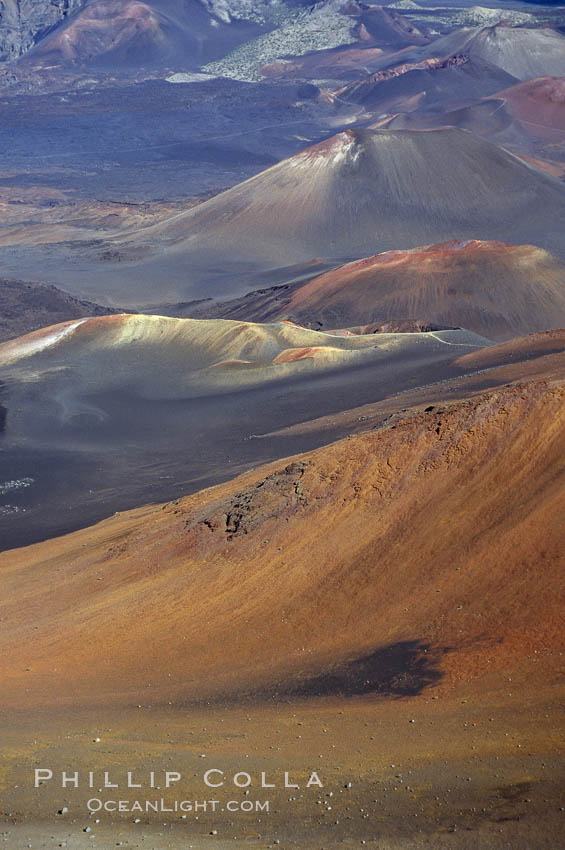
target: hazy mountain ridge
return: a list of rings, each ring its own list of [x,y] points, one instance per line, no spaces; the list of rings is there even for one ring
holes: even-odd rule
[[[11,63],[23,56],[45,39],[61,36],[65,32],[61,27],[76,13],[85,12],[87,17],[99,21],[105,17],[107,27],[111,27],[112,19],[125,16],[139,19],[141,13],[148,15],[164,13],[193,24],[196,32],[204,19],[208,27],[214,28],[246,21],[262,25],[274,24],[289,15],[291,9],[296,3],[283,0],[194,0],[143,2],[120,0],[105,5],[105,0],[36,0],[32,3],[21,0],[0,0],[0,62]]]

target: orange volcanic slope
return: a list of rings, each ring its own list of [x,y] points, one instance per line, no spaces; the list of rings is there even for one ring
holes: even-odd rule
[[[92,528],[1,556],[3,592],[0,664],[5,703],[136,701],[144,693],[154,702],[272,693],[416,693],[428,686],[448,687],[489,675],[519,673],[522,658],[535,651],[551,668],[564,646],[562,609],[565,593],[565,384],[539,380],[491,391],[470,400],[413,412],[392,426],[344,440],[314,452],[261,467],[229,483],[162,506],[151,506],[116,516]]]
[[[324,274],[296,289],[280,313],[300,323],[320,322],[324,328],[377,322],[412,320],[465,327],[492,339],[501,339],[537,331],[565,326],[565,264],[545,251],[531,246],[517,246],[494,242],[467,241],[446,243],[407,251],[391,251],[349,264]]]
[[[453,109],[443,114],[430,114],[418,123],[418,117],[414,115],[414,126],[439,126],[452,125],[468,129],[503,145],[514,141],[522,137],[522,147],[527,140],[539,144],[563,141],[565,128],[565,77],[544,76],[526,81],[497,92],[466,107]],[[394,119],[390,126],[396,126]]]

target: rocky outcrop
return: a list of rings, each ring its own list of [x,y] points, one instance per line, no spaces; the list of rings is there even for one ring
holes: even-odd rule
[[[438,70],[448,68],[458,67],[469,62],[469,57],[464,54],[457,54],[444,59],[432,58],[414,63],[407,63],[399,65],[379,71],[362,80],[347,87],[341,91],[348,94],[371,83],[379,82],[401,76],[413,70]]]
[[[86,5],[86,0],[0,0],[0,62],[10,62],[17,59],[35,45],[42,36],[72,13]]]

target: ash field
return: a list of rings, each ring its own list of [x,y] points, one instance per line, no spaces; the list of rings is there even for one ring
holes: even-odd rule
[[[381,850],[558,850],[565,847],[565,618],[565,8],[556,3],[397,0],[388,6],[351,0],[66,0],[62,2],[0,2],[0,593],[0,836],[6,848],[151,848],[328,850],[365,846]]]

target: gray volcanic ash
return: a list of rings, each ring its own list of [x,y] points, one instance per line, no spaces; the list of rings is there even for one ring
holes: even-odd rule
[[[548,74],[558,76],[565,76],[565,37],[554,29],[546,28],[508,27],[504,23],[479,29],[475,28],[458,30],[433,44],[435,50],[449,54],[463,52],[472,58],[495,65],[518,79],[523,80]]]
[[[515,78],[495,66],[471,59],[466,53],[460,53],[444,58],[435,57],[393,66],[352,82],[338,92],[340,98],[363,107],[365,111],[379,117],[386,113],[420,112],[424,109],[435,108],[493,94],[502,86],[512,85]]]
[[[191,210],[130,236],[130,244],[138,240],[158,246],[158,255],[133,265],[116,264],[102,274],[92,264],[88,270],[89,286],[82,291],[92,297],[98,293],[134,306],[159,303],[154,282],[158,279],[162,303],[211,296],[230,297],[250,289],[251,274],[275,268],[320,257],[348,260],[382,251],[459,239],[495,240],[518,244],[534,244],[565,257],[565,237],[560,222],[565,218],[565,185],[535,170],[502,149],[462,131],[448,128],[427,132],[393,131],[345,131],[288,159]]]
[[[469,76],[467,80],[463,74],[457,74],[459,81],[453,84],[451,100],[455,103],[467,100],[471,95],[477,98],[479,82],[488,87],[490,79],[503,79],[505,74],[508,81],[499,88],[507,88],[516,82],[546,75],[565,76],[565,37],[561,32],[547,27],[531,28],[509,26],[505,24],[484,27],[469,27],[458,29],[423,46],[401,50],[383,57],[373,63],[372,73],[389,77],[403,76],[408,68],[411,73],[425,68],[427,64],[451,60],[457,57],[463,57],[467,60]],[[424,90],[432,89],[440,83],[437,74],[428,74],[428,85]],[[471,77],[475,77],[475,95],[472,95]],[[451,75],[442,72],[444,83]],[[492,89],[481,93],[486,95],[496,90]]]

